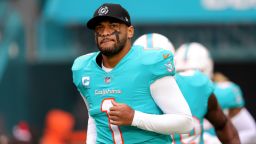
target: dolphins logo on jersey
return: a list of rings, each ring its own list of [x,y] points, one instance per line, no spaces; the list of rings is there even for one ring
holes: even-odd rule
[[[86,76],[82,77],[82,85],[86,87],[88,87],[90,83],[90,77],[89,76]]]

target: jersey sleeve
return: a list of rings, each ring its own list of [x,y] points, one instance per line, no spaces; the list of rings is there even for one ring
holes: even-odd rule
[[[242,94],[242,92],[239,86],[231,82],[229,82],[229,83],[225,85],[217,84],[216,87],[218,87],[215,91],[215,93],[220,104],[223,109],[238,108],[243,107],[244,105],[244,100]]]
[[[72,74],[73,82],[77,87],[79,84],[79,79],[80,81],[79,76],[79,72],[81,68],[80,63],[81,62],[80,58],[77,58],[74,62],[71,69],[72,70]]]
[[[171,52],[172,51],[164,50],[156,50],[155,49],[154,54],[148,56],[147,60],[147,64],[149,65],[148,69],[152,76],[151,80],[151,84],[152,83],[156,80],[166,76],[174,76],[175,72],[175,69],[173,55]]]
[[[82,72],[83,68],[87,67],[89,62],[93,57],[94,54],[95,56],[95,53],[90,53],[85,55],[84,55],[77,58],[75,60],[72,66],[71,71],[72,69],[72,74],[73,82],[81,94],[80,88],[79,90],[79,86],[82,81]]]
[[[241,88],[237,85],[234,83],[233,82],[232,90],[233,96],[234,94],[234,100],[233,98],[234,102],[234,107],[243,107],[245,104]]]

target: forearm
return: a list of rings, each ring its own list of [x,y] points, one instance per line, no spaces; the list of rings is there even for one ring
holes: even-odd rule
[[[96,125],[94,120],[90,115],[88,110],[88,121],[87,128],[86,139],[86,143],[89,144],[96,144],[96,136],[97,138]],[[89,109],[88,103],[87,102],[85,98],[86,97],[81,94],[83,93],[80,93],[81,96],[85,104],[87,109]]]
[[[135,111],[135,114],[133,120],[132,125],[145,130],[168,135],[175,133],[185,133],[189,132],[192,128],[193,123],[190,115],[178,114],[168,114],[158,115],[148,114],[137,111]]]
[[[216,98],[214,94],[212,94],[209,99],[208,102],[208,108],[206,116],[205,116],[213,126],[220,141],[225,144],[240,144],[240,140],[237,131],[231,121],[223,112],[220,107]]]
[[[174,78],[172,77],[165,77],[160,79],[155,82],[150,86],[151,94],[155,102],[164,114],[151,114],[135,111],[125,104],[121,104],[114,101],[112,101],[112,106],[109,113],[110,123],[118,126],[125,125],[132,125],[144,130],[151,131],[158,133],[169,135],[173,133],[186,133],[193,129],[193,121],[190,110],[186,101],[179,89]]]
[[[163,115],[159,115],[147,114],[139,112],[135,112],[133,123],[133,125],[135,125],[140,128],[143,129],[160,133],[164,134],[179,133],[186,133],[193,128],[193,121],[190,109],[177,84],[174,78],[170,76],[168,76],[160,79],[156,81],[150,86],[151,94],[154,100],[159,107],[164,113]]]
[[[215,127],[216,133],[221,142],[225,144],[240,144],[240,141],[239,136],[236,129],[235,128],[231,122],[232,121],[228,118],[227,118],[224,123],[223,126],[217,127]]]
[[[87,128],[86,143],[89,144],[96,144],[96,138],[97,134],[96,131],[96,127],[94,119],[90,116],[89,115]]]

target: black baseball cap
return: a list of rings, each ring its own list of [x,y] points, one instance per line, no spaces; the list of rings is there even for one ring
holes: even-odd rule
[[[94,12],[93,18],[90,19],[87,23],[87,27],[90,29],[94,29],[97,23],[104,19],[109,18],[111,18],[119,21],[122,22],[128,26],[132,26],[131,25],[130,17],[128,11],[119,4],[106,3],[102,5]]]

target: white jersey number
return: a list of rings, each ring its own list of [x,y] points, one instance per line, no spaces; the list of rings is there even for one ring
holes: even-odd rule
[[[194,116],[193,115],[194,123],[194,130],[193,128],[192,133],[186,134],[180,134],[179,139],[177,139],[177,137],[172,136],[174,135],[170,136],[173,138],[173,143],[171,144],[176,144],[175,140],[177,140],[181,142],[183,144],[196,144],[200,142],[200,138],[202,133],[202,127],[199,119]]]
[[[109,123],[109,127],[112,133],[112,137],[113,137],[114,144],[124,144],[124,143],[123,139],[122,134],[119,127],[116,125],[110,124],[110,121],[108,113],[109,113],[109,110],[113,105],[111,101],[115,99],[109,98],[106,99],[105,98],[102,102],[101,107],[101,111],[106,113],[108,118]]]

